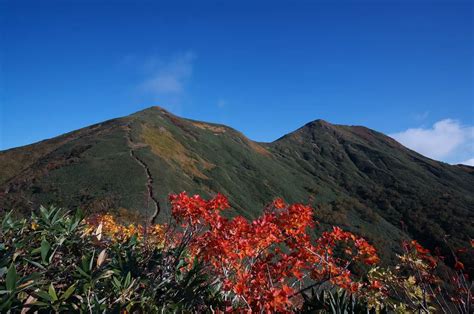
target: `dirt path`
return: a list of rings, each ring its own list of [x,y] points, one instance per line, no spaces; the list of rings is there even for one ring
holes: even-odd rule
[[[138,143],[133,142],[130,132],[131,131],[129,126],[127,133],[127,138],[130,150],[130,156],[134,159],[144,168],[147,179],[146,186],[148,197],[147,206],[150,199],[153,204],[154,211],[149,220],[149,224],[154,224],[157,217],[160,211],[160,207],[159,203],[154,194],[153,187],[154,180],[150,170],[145,162],[136,155],[134,149],[147,146],[146,145]]]

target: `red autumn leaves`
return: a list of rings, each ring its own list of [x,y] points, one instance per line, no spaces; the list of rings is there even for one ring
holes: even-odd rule
[[[317,227],[311,207],[300,204],[287,204],[281,199],[277,199],[263,210],[261,216],[251,222],[241,216],[226,219],[221,212],[229,207],[227,199],[220,194],[207,201],[197,195],[191,197],[184,192],[170,197],[172,215],[176,223],[150,226],[120,225],[109,215],[87,218],[88,227],[85,231],[99,237],[104,234],[108,240],[123,242],[134,236],[143,241],[143,247],[147,249],[154,246],[175,250],[191,260],[198,259],[223,296],[225,312],[293,312],[302,308],[303,293],[314,287],[330,289],[335,286],[346,290],[371,309],[398,309],[402,306],[412,309],[427,308],[431,306],[443,308],[443,298],[462,309],[472,302],[471,283],[464,271],[465,265],[457,258],[458,254],[468,254],[467,247],[452,251],[455,272],[449,276],[449,291],[436,272],[443,260],[438,249],[434,255],[414,240],[403,242],[404,253],[398,256],[399,262],[395,267],[384,268],[377,265],[357,277],[351,271],[355,264],[374,265],[380,262],[376,249],[364,239],[337,227],[316,236]],[[355,267],[360,270],[365,268]]]
[[[221,216],[221,211],[229,207],[227,199],[220,194],[208,201],[198,196],[188,196],[185,192],[175,195],[171,195],[172,215],[190,237],[189,249],[192,255],[198,258],[210,267],[213,275],[219,277],[234,304],[240,304],[241,308],[250,310],[283,311],[290,311],[298,300],[298,292],[310,284],[329,281],[333,284],[354,292],[358,291],[362,284],[354,281],[349,268],[352,264],[358,262],[370,265],[377,263],[379,259],[374,247],[364,239],[335,227],[329,232],[325,232],[318,238],[312,237],[309,232],[314,227],[313,208],[300,204],[289,205],[279,198],[265,209],[262,215],[251,222],[240,216],[230,219]]]

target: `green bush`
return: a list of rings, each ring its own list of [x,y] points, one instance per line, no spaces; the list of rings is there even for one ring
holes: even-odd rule
[[[17,221],[8,214],[3,220],[0,232],[0,312],[19,312],[23,309],[29,309],[29,312],[86,312],[90,313],[107,312],[169,312],[198,311],[222,306],[218,286],[208,278],[199,262],[187,263],[185,247],[179,247],[167,249],[149,245],[133,236],[126,241],[116,241],[98,240],[96,236],[87,234],[83,216],[79,211],[73,216],[58,208],[42,208],[37,216],[33,214],[30,220],[25,219]]]

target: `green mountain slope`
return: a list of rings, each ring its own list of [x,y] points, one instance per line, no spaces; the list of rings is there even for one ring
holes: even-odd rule
[[[399,240],[411,236],[421,240],[428,247],[444,246],[444,236],[449,235],[448,242],[456,246],[466,245],[474,235],[474,172],[472,167],[454,166],[432,160],[411,151],[385,135],[363,127],[333,125],[321,120],[314,121],[272,143],[253,142],[237,131],[226,126],[179,118],[158,107],[153,107],[126,117],[112,120],[31,145],[0,152],[0,208],[27,211],[51,203],[70,208],[80,206],[91,212],[103,211],[112,212],[128,220],[164,222],[169,218],[167,195],[173,192],[187,191],[207,196],[220,192],[228,196],[234,209],[229,215],[240,214],[250,218],[258,214],[263,206],[279,195],[289,202],[308,202],[315,206],[323,228],[331,224],[338,224],[368,237],[383,249],[385,260],[392,258]]]

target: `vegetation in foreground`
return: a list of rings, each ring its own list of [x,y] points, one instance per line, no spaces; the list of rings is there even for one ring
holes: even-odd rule
[[[364,311],[380,312],[455,313],[470,313],[472,309],[472,282],[463,271],[464,267],[453,252],[455,263],[453,270],[448,270],[442,281],[438,274],[443,257],[432,254],[415,241],[405,242],[397,266],[380,268],[376,249],[364,239],[337,227],[316,237],[311,235],[309,229],[317,227],[312,208],[301,204],[289,205],[279,198],[266,207],[262,215],[251,222],[239,216],[231,219],[222,217],[221,212],[230,206],[221,194],[209,201],[183,193],[170,196],[173,221],[166,225],[136,226],[119,224],[109,215],[85,217],[78,211],[74,216],[59,208],[42,208],[29,219],[15,220],[9,213],[3,220],[0,233],[0,312],[136,312],[321,312],[348,313]]]

